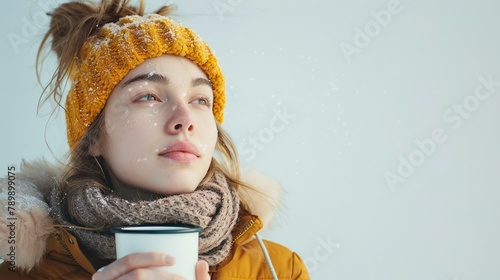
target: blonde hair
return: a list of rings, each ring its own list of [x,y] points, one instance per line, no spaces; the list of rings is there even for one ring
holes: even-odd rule
[[[44,37],[40,46],[37,57],[37,74],[39,78],[42,51],[51,39],[51,49],[56,53],[58,60],[58,67],[43,91],[39,101],[41,105],[52,98],[61,108],[64,84],[68,79],[69,73],[73,63],[79,63],[75,58],[88,37],[94,35],[104,24],[117,21],[122,17],[132,15],[144,15],[144,0],[140,0],[140,6],[136,8],[128,5],[129,0],[104,0],[98,5],[73,2],[63,4],[50,14],[51,18],[50,28]],[[76,209],[72,206],[71,197],[75,196],[85,185],[93,185],[105,192],[109,192],[111,184],[108,180],[106,167],[102,158],[95,158],[90,153],[91,147],[96,144],[103,135],[104,120],[104,110],[101,110],[79,142],[70,149],[68,168],[64,176],[64,183],[61,187],[66,196],[66,211],[71,217]],[[240,180],[240,166],[236,147],[230,137],[219,124],[217,124],[218,136],[214,155],[208,171],[201,183],[205,182],[211,178],[216,170],[225,174],[229,182],[235,189],[244,188],[246,192],[255,192],[265,198],[265,195]],[[173,10],[172,6],[163,6],[154,13],[166,16]],[[249,210],[248,203],[242,198],[243,207]]]

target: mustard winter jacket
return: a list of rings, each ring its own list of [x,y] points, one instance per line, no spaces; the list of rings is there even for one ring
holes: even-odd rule
[[[39,162],[32,164],[24,164],[23,172],[16,177],[15,209],[15,216],[8,216],[8,185],[6,180],[0,181],[0,220],[2,224],[0,231],[0,256],[6,260],[0,265],[0,279],[8,280],[27,279],[69,279],[73,280],[88,279],[101,267],[107,265],[89,253],[82,251],[75,236],[63,228],[54,226],[53,220],[49,217],[47,199],[59,173],[59,169],[44,162]],[[234,242],[229,256],[218,266],[210,268],[211,280],[226,280],[273,279],[269,265],[265,259],[263,251],[254,236],[263,226],[260,218],[242,209],[238,222],[233,231]],[[263,241],[279,280],[291,279],[298,280],[310,279],[304,263],[298,255],[285,247],[273,242]],[[8,242],[13,239],[12,234],[15,238],[15,244]],[[14,225],[9,229],[9,222]],[[13,217],[17,220],[6,219]]]

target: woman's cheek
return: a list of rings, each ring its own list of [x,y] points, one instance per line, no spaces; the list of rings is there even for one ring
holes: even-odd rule
[[[121,104],[106,108],[105,114],[105,128],[108,135],[113,134],[115,130],[118,130],[127,126],[131,121],[131,112],[129,107]]]

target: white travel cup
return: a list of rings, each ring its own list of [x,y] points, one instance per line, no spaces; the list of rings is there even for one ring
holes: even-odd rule
[[[116,249],[117,259],[133,253],[150,252],[159,252],[168,254],[175,258],[175,264],[171,266],[158,267],[158,269],[179,275],[189,280],[196,280],[196,275],[195,270],[198,259],[198,236],[202,229],[198,227],[161,225],[149,226],[132,226],[112,227],[111,232],[115,233]]]

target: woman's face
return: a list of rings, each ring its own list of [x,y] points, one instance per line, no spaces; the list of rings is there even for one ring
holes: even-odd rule
[[[111,93],[104,110],[104,134],[99,144],[90,149],[93,156],[103,156],[110,173],[115,190],[129,197],[144,191],[161,194],[176,194],[194,191],[204,177],[210,165],[217,139],[216,123],[212,111],[213,94],[210,82],[197,65],[185,58],[172,55],[163,55],[147,60],[129,72]]]

